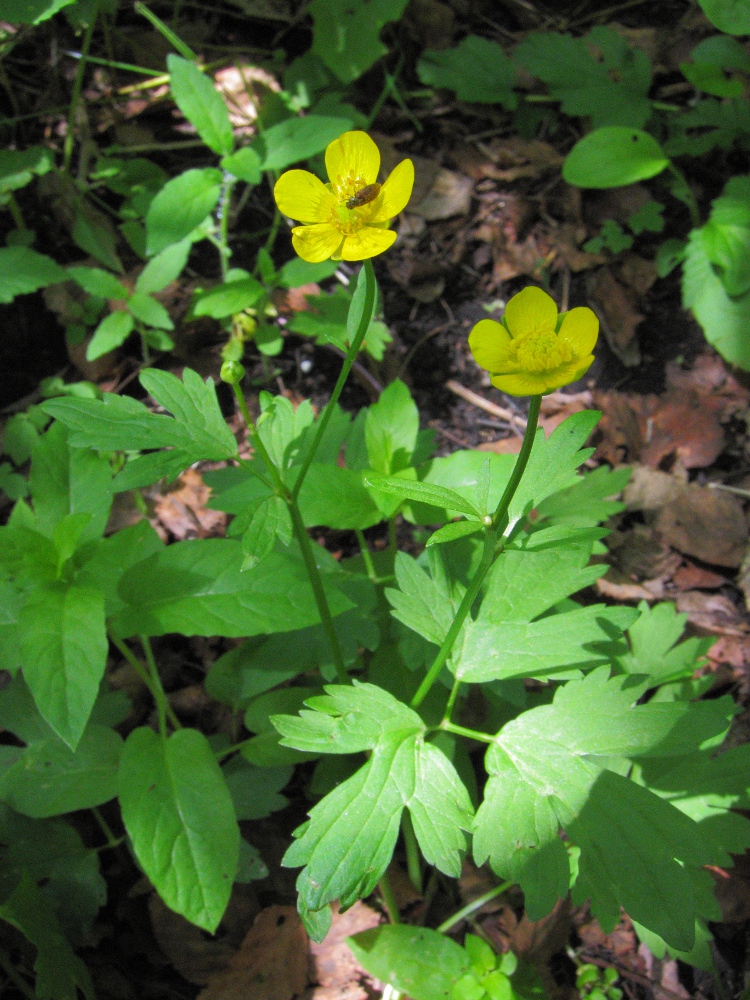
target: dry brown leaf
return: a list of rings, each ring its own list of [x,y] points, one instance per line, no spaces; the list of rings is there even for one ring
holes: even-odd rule
[[[308,982],[307,936],[296,910],[290,906],[271,906],[261,911],[237,952],[229,960],[225,969],[211,977],[207,986],[199,995],[198,1000],[291,1000],[302,995]]]
[[[662,539],[677,550],[712,565],[738,567],[742,560],[748,536],[748,528],[741,503],[734,495],[691,484],[682,488],[678,495],[663,507],[657,516],[655,527]]]
[[[728,582],[726,577],[698,566],[694,563],[688,561],[676,571],[672,578],[672,583],[678,590],[705,589],[716,589]]]
[[[450,47],[455,29],[455,13],[452,7],[441,0],[411,0],[407,7],[403,21],[421,48],[432,49],[442,49]]]
[[[590,291],[591,299],[600,320],[602,333],[614,354],[627,366],[637,366],[641,359],[640,351],[635,335],[638,327],[644,318],[643,314],[638,311],[632,294],[614,276],[610,268],[604,267],[597,272]]]
[[[632,467],[631,477],[623,492],[623,500],[628,510],[638,510],[646,512],[658,511],[679,494],[684,485],[682,481],[673,475],[650,467],[636,463]]]
[[[188,469],[179,478],[177,488],[158,498],[155,503],[155,513],[162,525],[169,530],[174,537],[180,540],[188,538],[202,538],[222,534],[226,523],[226,516],[223,512],[211,510],[206,507],[211,491],[204,483],[199,472],[194,469]]]
[[[409,209],[410,213],[418,215],[429,221],[439,220],[469,214],[473,189],[473,182],[469,177],[440,167],[429,189],[418,202],[413,196]]]
[[[347,912],[341,913],[334,907],[331,929],[322,943],[310,942],[309,948],[312,966],[311,979],[317,984],[305,994],[305,1000],[365,1000],[373,995],[379,984],[369,976],[357,961],[346,943],[346,937],[378,926],[383,918],[375,911],[359,900]]]
[[[154,935],[159,946],[174,967],[186,980],[197,985],[204,985],[225,969],[235,950],[228,942],[209,938],[197,927],[167,907],[154,891],[149,898],[148,905]]]
[[[692,625],[705,632],[710,633],[737,636],[747,633],[748,629],[747,623],[731,600],[722,594],[710,594],[697,590],[678,593],[675,604],[679,612],[686,614]]]
[[[250,136],[255,133],[255,122],[258,116],[258,109],[267,93],[280,91],[281,87],[275,77],[263,68],[249,65],[237,65],[226,67],[216,72],[214,79],[217,88],[226,102],[230,120],[237,134]]]
[[[601,595],[620,602],[631,602],[636,603],[642,600],[651,601],[657,600],[659,595],[640,584],[614,582],[604,577],[599,578],[594,585]]]
[[[620,263],[619,276],[627,287],[633,290],[639,299],[643,298],[655,282],[658,276],[655,263],[635,253],[631,252],[626,254]]]

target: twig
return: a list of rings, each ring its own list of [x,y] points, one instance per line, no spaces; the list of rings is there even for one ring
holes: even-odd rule
[[[451,378],[446,384],[446,388],[466,401],[507,422],[521,429],[525,429],[527,421],[510,410],[489,401]]]

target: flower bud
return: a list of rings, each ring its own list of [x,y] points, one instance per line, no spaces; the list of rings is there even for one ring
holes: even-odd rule
[[[229,360],[223,363],[220,372],[220,376],[223,381],[232,385],[238,385],[243,379],[245,374],[245,370],[243,366],[239,361]]]

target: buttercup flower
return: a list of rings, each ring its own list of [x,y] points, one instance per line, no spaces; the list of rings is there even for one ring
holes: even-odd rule
[[[599,322],[594,312],[586,307],[578,307],[560,315],[552,298],[538,287],[527,287],[510,299],[500,323],[487,319],[476,324],[469,335],[469,346],[477,363],[490,373],[492,385],[511,395],[540,395],[575,381],[583,376],[594,360],[592,352],[598,336]]]
[[[405,159],[397,165],[382,185],[377,184],[380,156],[376,143],[363,131],[352,131],[343,134],[326,148],[325,161],[330,183],[326,185],[315,174],[297,168],[281,175],[274,188],[274,196],[279,209],[285,215],[304,224],[292,229],[293,246],[298,255],[308,262],[319,262],[330,258],[353,261],[370,258],[388,249],[396,238],[396,233],[388,229],[389,222],[404,209],[410,198],[414,181],[413,161]]]

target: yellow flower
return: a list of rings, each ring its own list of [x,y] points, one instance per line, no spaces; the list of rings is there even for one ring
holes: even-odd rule
[[[364,131],[351,131],[343,134],[326,148],[325,161],[330,183],[326,185],[314,174],[298,169],[285,172],[275,184],[274,197],[282,214],[305,224],[292,229],[293,246],[298,255],[308,262],[319,262],[330,258],[353,261],[370,258],[388,249],[397,236],[387,228],[390,220],[404,209],[410,198],[414,181],[413,162],[408,159],[401,161],[381,186],[377,184],[380,156],[377,146]]]
[[[486,319],[476,324],[469,335],[469,345],[476,362],[491,374],[492,385],[511,395],[540,395],[575,381],[583,376],[594,360],[592,352],[598,336],[599,322],[594,312],[586,307],[578,307],[560,315],[552,298],[538,287],[527,287],[510,299],[501,323]]]

